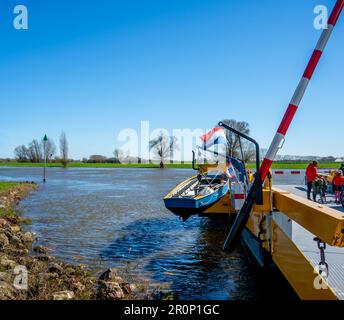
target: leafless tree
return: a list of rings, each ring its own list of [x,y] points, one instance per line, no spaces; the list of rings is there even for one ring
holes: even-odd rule
[[[65,132],[62,132],[60,136],[60,148],[61,162],[64,167],[67,167],[68,163],[68,151],[69,151],[67,138]]]
[[[161,131],[157,137],[153,139],[149,142],[149,149],[153,151],[158,157],[160,161],[160,167],[164,169],[164,164],[165,160],[169,157],[173,157],[173,151],[176,150],[177,146],[177,141],[176,137],[167,137],[165,133]]]
[[[225,130],[228,143],[228,154],[231,156],[241,158],[241,149],[242,147],[244,161],[249,162],[253,160],[255,156],[255,152],[254,148],[251,143],[248,142],[241,139],[241,147],[240,142],[239,136],[227,130]],[[237,121],[233,119],[227,119],[222,121],[223,123],[236,130],[247,135],[251,134],[250,133],[250,129],[248,123],[244,121]]]
[[[121,160],[123,156],[123,153],[121,149],[116,148],[113,153],[114,155],[114,162],[117,163],[121,163]]]
[[[170,153],[170,162],[173,163],[174,158],[173,158],[174,156],[174,152],[178,150],[179,150],[178,141],[177,137],[173,136],[171,136],[169,141]]]
[[[28,151],[29,156],[29,160],[34,163],[38,163],[43,161],[43,148],[42,143],[39,143],[35,138],[29,145]]]
[[[243,159],[245,163],[251,162],[255,160],[256,152],[255,153],[255,148],[252,143],[246,142],[244,142],[243,145],[243,153],[244,159]]]
[[[28,148],[24,145],[19,145],[21,146],[16,147],[14,151],[15,157],[17,161],[21,162],[25,162],[29,161],[29,152]]]
[[[21,145],[16,148],[15,148],[14,152],[16,159],[20,162],[25,162],[29,161],[35,163],[41,162],[44,161],[44,157],[46,156],[47,161],[50,161],[55,153],[56,152],[56,148],[54,143],[53,140],[49,139],[46,142],[45,155],[44,152],[44,147],[43,142],[44,141],[40,142],[38,140],[34,139],[33,141],[29,143],[28,147],[24,146],[26,145]]]

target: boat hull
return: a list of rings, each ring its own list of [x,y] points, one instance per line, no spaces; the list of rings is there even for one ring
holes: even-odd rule
[[[201,197],[192,198],[184,197],[173,197],[167,196],[164,198],[164,202],[167,209],[168,209],[175,214],[184,217],[186,217],[197,214],[201,214],[215,204],[227,194],[229,190],[229,184],[225,184],[212,193],[208,195]]]

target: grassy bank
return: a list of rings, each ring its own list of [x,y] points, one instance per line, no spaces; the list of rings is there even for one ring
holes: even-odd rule
[[[19,186],[19,183],[13,182],[4,182],[0,181],[0,193],[2,192],[6,192]]]
[[[91,163],[71,162],[67,167],[74,168],[159,168],[159,164],[125,164],[103,163]],[[272,169],[293,169],[297,170],[306,169],[309,163],[308,162],[298,163],[279,162],[275,162],[272,167]],[[30,163],[8,162],[0,162],[0,166],[9,167],[42,167],[45,165],[42,163]],[[340,163],[332,162],[320,162],[318,168],[321,169],[335,169],[340,167]],[[175,163],[177,164],[166,164],[166,168],[171,169],[191,169],[193,164],[187,163],[181,164]],[[46,165],[49,167],[62,167],[61,163],[50,163]],[[251,163],[247,167],[252,169],[256,168],[254,163]]]
[[[32,183],[22,183],[14,182],[0,181],[0,217],[11,216],[15,214],[15,207],[16,203],[26,196],[31,192],[37,189],[37,185]]]

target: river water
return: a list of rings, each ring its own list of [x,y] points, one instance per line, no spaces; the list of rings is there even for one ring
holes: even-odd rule
[[[40,189],[20,203],[19,208],[22,215],[31,218],[33,222],[28,228],[37,236],[39,243],[53,249],[51,254],[67,262],[87,264],[93,271],[99,271],[109,267],[115,267],[127,275],[131,281],[142,283],[149,290],[173,291],[179,299],[261,299],[286,298],[294,296],[278,274],[266,274],[258,270],[247,258],[240,247],[232,255],[221,250],[228,231],[228,226],[221,221],[212,221],[206,218],[192,217],[184,223],[164,208],[162,197],[177,184],[193,174],[193,170],[177,169],[162,170],[152,169],[110,169],[48,168],[46,185],[41,184],[42,168],[11,168],[1,167],[0,172],[0,180],[28,180],[40,183]],[[279,183],[289,184],[296,182],[284,177]],[[276,289],[279,293],[276,297]]]

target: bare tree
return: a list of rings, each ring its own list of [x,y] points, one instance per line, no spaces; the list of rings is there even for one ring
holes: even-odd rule
[[[14,152],[16,159],[20,162],[25,162],[29,161],[35,163],[42,162],[45,156],[48,161],[50,161],[51,160],[56,151],[56,148],[54,143],[53,140],[49,139],[46,142],[45,155],[44,153],[44,149],[43,142],[44,141],[40,142],[39,141],[35,139],[29,143],[27,148],[25,145],[21,145],[16,148],[15,148]]]
[[[171,152],[172,150],[172,155],[173,157],[173,152],[177,147],[177,139],[174,137],[169,137],[167,136],[161,131],[157,137],[153,139],[149,142],[149,149],[154,151],[155,153],[158,157],[160,161],[160,167],[164,169],[164,163],[166,159],[170,156],[171,158]]]
[[[244,142],[243,145],[243,153],[244,159],[243,159],[245,163],[251,162],[255,160],[256,153],[253,144],[248,142]]]
[[[227,130],[225,130],[228,143],[228,154],[231,156],[241,158],[241,149],[242,147],[243,157],[245,162],[249,162],[253,160],[255,156],[255,151],[251,143],[248,142],[241,139],[241,146],[239,136]],[[222,121],[223,123],[236,130],[249,136],[250,132],[249,124],[244,121],[237,121],[233,119],[227,119]]]
[[[116,148],[113,153],[114,155],[114,163],[121,163],[121,160],[119,160],[123,157],[123,153],[121,149]]]
[[[15,157],[19,162],[25,162],[29,161],[29,152],[28,148],[24,145],[19,145],[21,146],[16,147],[14,151]]]
[[[35,138],[29,145],[28,151],[29,159],[30,161],[34,163],[38,163],[43,161],[43,148],[42,143],[39,143]]]
[[[62,132],[60,136],[60,148],[61,162],[64,167],[67,167],[68,163],[68,143],[67,138],[65,132]]]
[[[177,137],[173,136],[171,136],[170,139],[169,143],[170,151],[170,162],[173,163],[174,157],[173,159],[174,155],[174,152],[178,150],[179,150],[178,141]]]

